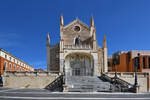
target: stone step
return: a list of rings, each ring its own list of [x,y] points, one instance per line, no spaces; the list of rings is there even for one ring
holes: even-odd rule
[[[72,91],[70,92],[77,91],[83,92],[98,91],[110,91],[110,87],[112,87],[112,86],[109,82],[105,82],[97,77],[95,76],[69,76],[71,77],[67,77],[67,81],[68,91]]]

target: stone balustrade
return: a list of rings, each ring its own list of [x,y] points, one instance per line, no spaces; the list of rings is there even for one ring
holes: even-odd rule
[[[91,45],[64,45],[64,49],[79,50],[82,49],[80,50],[85,49],[83,50],[88,49],[86,50],[92,49]]]
[[[130,78],[128,77],[133,78],[135,77],[135,73],[133,72],[117,72],[117,76],[119,77]],[[138,77],[148,77],[149,74],[145,72],[146,73],[141,72],[137,72]],[[114,77],[115,76],[115,72],[107,72],[106,74],[111,77]]]
[[[17,77],[22,76],[29,76],[27,77],[34,76],[56,76],[57,78],[58,74],[56,74],[49,72],[29,72],[25,71],[21,72],[13,71],[8,71],[4,73],[4,77],[10,77],[17,76],[15,77],[19,76]]]

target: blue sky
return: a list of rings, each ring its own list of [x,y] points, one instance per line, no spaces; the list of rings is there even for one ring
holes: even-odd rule
[[[90,18],[93,14],[96,28],[96,32],[98,43],[101,47],[103,40],[104,34],[106,35],[108,48],[108,54],[110,55],[117,51],[142,50],[150,50],[150,46],[149,45],[150,41],[149,36],[150,38],[150,0],[0,0],[0,47],[9,52],[13,54],[13,55],[22,59],[26,62],[38,68],[46,68],[46,38],[47,32],[50,32],[51,39],[51,43],[54,44],[59,40],[59,27],[60,15],[62,12],[64,19],[64,24],[66,25],[77,17],[83,22],[88,25],[90,25]]]

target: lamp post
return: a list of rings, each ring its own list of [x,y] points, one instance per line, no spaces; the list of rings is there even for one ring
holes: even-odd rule
[[[117,62],[116,59],[117,61],[116,56],[113,60],[113,64],[115,69],[115,75],[112,79],[113,84],[117,85],[115,84],[117,84],[117,71],[116,66]]]
[[[137,74],[137,67],[139,66],[140,58],[140,53],[138,53],[138,57],[135,58],[135,71],[134,69],[135,73],[135,79],[134,88],[136,93],[138,93],[138,87]]]
[[[117,87],[117,68],[116,67],[117,61],[116,56],[113,61],[113,64],[115,68],[115,75],[112,79],[113,84],[115,85],[115,89],[112,91],[116,91]]]
[[[137,67],[139,66],[139,62],[140,58],[139,60],[140,54],[141,53],[138,53],[138,57],[136,58],[135,67],[135,85],[138,85],[137,78]]]
[[[117,77],[117,72],[116,63],[116,59],[114,63],[115,71],[115,80]]]
[[[118,56],[116,56],[114,60],[115,73],[115,81],[117,78],[117,69],[116,65],[117,65]]]

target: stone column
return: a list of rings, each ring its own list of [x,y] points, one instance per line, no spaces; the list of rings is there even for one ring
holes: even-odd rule
[[[60,58],[59,59],[60,63],[60,67],[59,72],[62,73],[63,73],[64,62],[65,60],[63,56],[63,53],[60,53]]]
[[[94,76],[98,76],[98,58],[97,53],[94,53],[92,54],[94,59],[93,58],[94,62]]]
[[[104,72],[108,72],[108,67],[107,54],[107,48],[103,48],[103,65],[104,63],[103,70]]]

